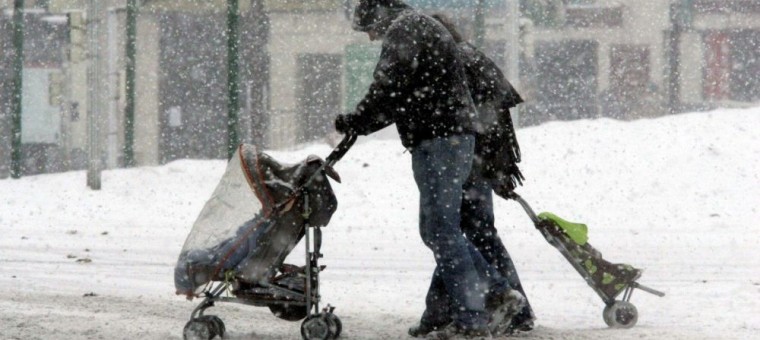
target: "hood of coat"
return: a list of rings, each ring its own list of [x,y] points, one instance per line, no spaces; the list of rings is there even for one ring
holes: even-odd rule
[[[380,35],[384,35],[390,25],[397,16],[403,11],[412,8],[400,0],[361,0],[357,5],[354,11],[354,17],[352,27],[354,30],[362,32],[373,32]]]

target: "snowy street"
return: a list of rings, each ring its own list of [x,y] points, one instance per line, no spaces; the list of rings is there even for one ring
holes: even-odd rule
[[[675,115],[627,122],[607,119],[554,122],[517,130],[523,156],[521,167],[527,181],[517,191],[537,212],[546,211],[589,226],[589,242],[611,262],[627,263],[644,270],[640,283],[667,293],[663,298],[635,290],[632,300],[640,312],[637,326],[627,330],[608,329],[602,319],[603,302],[564,259],[535,229],[518,204],[496,199],[496,223],[538,317],[534,331],[516,336],[524,339],[750,339],[760,334],[760,129],[760,107]],[[225,168],[222,160],[178,160],[163,166],[104,171],[102,191],[91,191],[85,186],[85,171],[0,180],[0,339],[181,339],[182,330],[198,300],[190,302],[174,294],[173,269],[186,236]],[[418,321],[434,264],[431,252],[423,245],[417,230],[417,191],[411,172],[410,155],[395,138],[377,139],[362,137],[335,168],[344,182],[332,184],[340,204],[329,225],[324,228],[322,302],[333,305],[343,324],[343,339],[407,339],[407,328]],[[300,322],[280,321],[265,308],[220,304],[207,311],[224,319],[229,339],[300,339]],[[327,144],[314,144],[297,150],[269,152],[276,160],[294,163],[313,153],[324,158],[331,150]],[[298,245],[287,262],[303,264],[303,245]]]

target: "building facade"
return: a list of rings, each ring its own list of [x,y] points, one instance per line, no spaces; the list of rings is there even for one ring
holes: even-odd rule
[[[727,106],[745,105],[760,100],[758,60],[760,29],[760,0],[684,0],[672,1],[650,0],[625,1],[619,0],[522,1],[523,35],[523,62],[521,70],[530,98],[524,123],[533,124],[552,119],[569,119],[603,117],[626,119],[657,116],[662,114]]]
[[[760,100],[760,0],[521,0],[518,5],[510,0],[457,1],[449,0],[408,0],[423,11],[448,13],[470,40],[481,44],[481,48],[505,69],[527,101],[520,108],[519,125],[527,126],[550,120],[604,117],[634,119],[712,107],[752,105]],[[366,90],[381,46],[369,42],[366,35],[350,30],[353,0],[240,0],[240,118],[238,123],[241,140],[270,148],[283,148],[325,138],[331,131],[335,114],[351,110]],[[41,172],[82,168],[93,160],[91,146],[97,147],[95,159],[108,168],[122,166],[125,136],[126,76],[126,0],[105,0],[98,15],[98,53],[89,52],[87,0],[27,0],[27,56],[25,64],[24,150],[45,149],[44,156],[30,156]],[[139,165],[161,164],[180,158],[226,158],[227,118],[227,0],[200,1],[141,0],[137,17],[134,140],[135,161]],[[9,150],[8,71],[12,0],[0,0],[0,63],[0,177],[7,172]],[[519,29],[512,37],[510,15],[511,8],[520,8]],[[88,73],[96,66],[101,76],[88,86]],[[100,96],[92,97],[91,88],[96,85]],[[94,135],[90,123],[98,128]]]

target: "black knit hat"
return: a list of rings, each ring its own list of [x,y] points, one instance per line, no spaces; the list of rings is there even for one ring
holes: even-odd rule
[[[357,31],[366,32],[372,30],[379,24],[387,20],[394,18],[396,13],[411,7],[400,0],[360,0],[354,11],[354,18],[352,28]]]

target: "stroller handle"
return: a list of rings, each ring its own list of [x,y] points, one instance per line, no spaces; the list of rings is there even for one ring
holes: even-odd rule
[[[526,212],[529,217],[536,226],[541,222],[533,210],[530,206],[523,198],[513,191],[509,193],[508,198],[514,199],[516,201],[521,205]]]
[[[333,167],[335,163],[341,159],[347,152],[351,147],[357,139],[357,135],[353,134],[347,134],[339,144],[332,151],[327,157],[324,163],[320,166],[319,170],[312,174],[306,182],[295,191],[301,191],[311,183],[317,175],[323,171],[328,167]]]
[[[347,152],[352,146],[355,142],[357,138],[357,134],[346,134],[342,140],[331,153],[327,156],[325,164],[330,167],[334,166]]]

